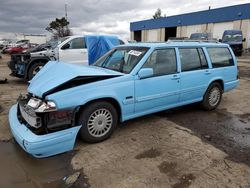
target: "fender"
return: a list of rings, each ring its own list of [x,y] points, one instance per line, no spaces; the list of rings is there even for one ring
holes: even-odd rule
[[[211,83],[215,81],[220,81],[222,84],[222,89],[224,92],[224,83],[225,85],[223,78],[221,77],[213,77],[209,82],[207,86],[207,88],[205,92],[206,92]],[[205,93],[204,92],[204,94],[205,94]]]
[[[25,70],[24,78],[27,79],[28,77],[28,72],[31,66],[36,62],[42,61],[43,62],[46,64],[49,60],[50,62],[50,58],[46,56],[42,57],[37,57],[31,58],[29,62],[28,62],[26,67]]]

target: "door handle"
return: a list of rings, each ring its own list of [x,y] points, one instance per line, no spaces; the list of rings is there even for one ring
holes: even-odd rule
[[[211,71],[210,70],[206,70],[205,73],[206,75],[210,75],[211,73]]]
[[[171,79],[173,80],[177,80],[180,79],[179,75],[173,75]]]

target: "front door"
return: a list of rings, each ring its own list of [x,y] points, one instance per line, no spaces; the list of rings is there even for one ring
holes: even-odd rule
[[[142,79],[138,78],[135,82],[135,100],[136,98],[135,107],[135,113],[144,114],[162,110],[175,105],[179,102],[180,76],[177,70],[176,52],[174,48],[168,48],[166,49],[158,49],[154,51],[143,66],[142,68],[152,68],[154,73],[152,77]]]
[[[85,41],[83,37],[78,37],[80,38],[75,38],[70,41],[67,43],[69,47],[65,49],[59,49],[59,60],[65,62],[69,63],[85,65],[88,64],[88,52],[86,46]]]

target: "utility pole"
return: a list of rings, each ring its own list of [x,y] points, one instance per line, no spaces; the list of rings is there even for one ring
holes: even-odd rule
[[[67,17],[67,4],[65,4],[65,16],[66,20],[68,20]]]

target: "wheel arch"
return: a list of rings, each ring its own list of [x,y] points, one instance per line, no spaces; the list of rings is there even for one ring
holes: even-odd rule
[[[41,62],[45,64],[50,60],[47,58],[33,58],[35,59],[31,59],[28,64],[25,71],[25,79],[28,79],[28,76],[30,68],[36,63],[39,62]]]
[[[117,111],[118,119],[121,123],[122,113],[122,109],[120,104],[117,99],[116,99],[112,97],[102,97],[104,98],[92,99],[90,100],[86,102],[86,103],[79,106],[78,106],[76,111],[77,111],[75,115],[75,121],[76,119],[75,123],[76,122],[78,121],[80,112],[87,106],[93,103],[100,101],[105,101],[111,103],[115,108]]]
[[[211,84],[216,83],[216,82],[220,84],[222,90],[224,93],[224,82],[222,78],[218,78],[216,79],[215,79],[211,81],[210,82],[208,85],[207,89],[208,89]],[[208,90],[206,90],[206,91],[207,91]]]

